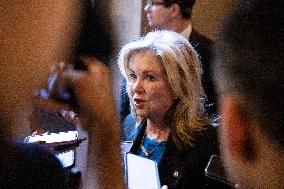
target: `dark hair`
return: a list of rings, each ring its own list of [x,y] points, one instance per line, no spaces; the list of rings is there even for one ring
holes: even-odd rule
[[[214,66],[214,76],[220,95],[233,94],[239,94],[244,101],[244,107],[247,111],[248,115],[259,121],[262,132],[270,138],[274,140],[274,143],[279,144],[284,148],[284,142],[283,138],[284,130],[284,64],[284,48],[283,7],[280,0],[248,0],[241,2],[239,6],[228,19],[223,26],[220,33],[220,38],[215,49],[217,56]]]
[[[114,49],[113,47],[114,41],[111,20],[108,13],[110,5],[106,2],[102,3],[101,1],[97,0],[84,0],[83,3],[84,9],[84,13],[82,21],[82,25],[76,47],[75,53],[78,57],[86,55],[90,55],[96,57],[104,62],[108,62],[111,55]],[[75,61],[75,67],[80,69],[85,66],[83,66],[80,61]]]
[[[179,5],[180,7],[182,17],[187,19],[191,19],[192,10],[193,6],[194,5],[196,0],[164,0],[165,6],[168,7],[175,3]]]

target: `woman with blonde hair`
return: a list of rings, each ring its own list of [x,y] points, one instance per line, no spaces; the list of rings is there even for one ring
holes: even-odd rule
[[[180,35],[174,32],[168,31],[156,31],[148,33],[145,37],[129,43],[124,46],[120,52],[118,62],[122,75],[126,78],[127,84],[127,91],[129,95],[132,113],[136,115],[136,124],[124,129],[124,137],[130,139],[134,142],[130,152],[134,154],[152,159],[158,163],[160,179],[162,185],[166,185],[170,188],[186,188],[190,187],[199,188],[206,188],[216,187],[215,183],[204,176],[204,169],[209,158],[213,154],[217,152],[216,131],[211,125],[204,109],[204,95],[201,83],[201,68],[198,55],[188,41]],[[131,134],[130,138],[126,136]]]

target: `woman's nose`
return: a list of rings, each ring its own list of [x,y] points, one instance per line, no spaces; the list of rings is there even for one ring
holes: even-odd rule
[[[143,81],[142,81],[139,79],[138,78],[134,84],[133,82],[132,88],[134,93],[142,93],[144,90],[143,85]]]

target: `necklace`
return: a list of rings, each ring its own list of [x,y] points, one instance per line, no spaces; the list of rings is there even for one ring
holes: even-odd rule
[[[160,144],[160,143],[156,145],[151,149],[148,151],[147,151],[143,145],[144,141],[145,134],[144,134],[141,142],[140,147],[142,151],[146,157],[149,157],[152,153]]]
[[[160,147],[160,144],[163,144],[161,143],[165,141],[158,142],[158,144],[156,145],[151,149],[147,151],[145,147],[143,146],[144,140],[146,134],[146,130],[141,141],[140,146],[141,150],[146,157],[149,158],[149,157],[154,151],[154,150],[158,148],[159,145]],[[160,133],[162,130],[158,133],[160,134]]]

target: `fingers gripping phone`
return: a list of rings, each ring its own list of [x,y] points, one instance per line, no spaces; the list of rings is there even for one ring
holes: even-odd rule
[[[220,182],[222,182],[230,186],[234,187],[234,185],[228,178],[225,172],[225,170],[222,162],[220,158],[220,156],[216,155],[212,155],[209,160],[207,165],[205,169],[205,174],[206,176],[216,180]]]

